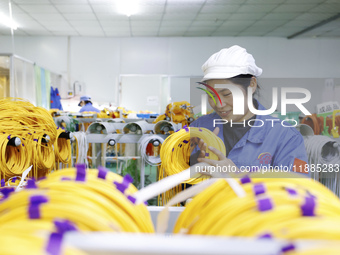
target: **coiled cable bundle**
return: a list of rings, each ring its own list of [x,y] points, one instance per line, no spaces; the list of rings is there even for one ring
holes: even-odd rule
[[[222,140],[212,132],[206,128],[186,127],[186,126],[181,129],[167,137],[163,143],[160,154],[161,162],[161,167],[159,171],[159,180],[171,175],[179,173],[189,168],[189,164],[192,148],[195,144],[191,143],[192,138],[198,138],[203,140],[207,145],[206,158],[218,160],[218,157],[207,148],[210,146],[215,148],[221,151],[225,156],[226,152],[225,146]],[[165,193],[162,196],[162,204],[164,205],[169,199],[182,190],[185,186],[180,185]],[[190,184],[196,184],[205,179],[203,178],[191,178],[183,183]],[[161,204],[159,196],[159,204]]]
[[[246,195],[242,197],[238,197],[225,179],[218,180],[193,198],[179,217],[174,228],[174,233],[182,233],[204,235],[267,238],[300,239],[315,239],[340,240],[340,201],[333,193],[320,183],[303,177],[296,173],[279,173],[274,174],[253,173],[238,180]]]
[[[57,130],[57,138],[54,144],[54,148],[56,164],[56,169],[59,169],[59,163],[63,163],[63,167],[61,168],[66,168],[66,165],[69,164],[70,166],[71,162],[71,158],[72,152],[71,147],[71,143],[69,139],[62,138],[61,135],[65,133],[66,132],[62,129],[58,127]]]
[[[340,145],[333,139],[329,137],[325,136],[308,136],[304,137],[304,141],[310,167],[311,176],[325,185],[336,194],[340,197],[340,189],[339,185],[340,175]]]
[[[155,155],[155,152],[158,152],[162,146],[164,139],[157,135],[150,135],[148,136],[144,136],[139,142],[139,149],[141,153],[142,159],[148,164],[153,166],[158,165],[162,162],[161,161],[160,156],[152,156],[147,154],[151,154]],[[151,146],[151,153],[149,149]]]
[[[29,173],[29,177],[39,178],[44,176],[59,166],[56,162],[69,163],[71,158],[71,147],[66,139],[60,139],[60,135],[64,132],[61,128],[57,128],[50,113],[45,109],[41,107],[37,107],[25,100],[18,98],[5,98],[0,100],[0,152],[1,156],[0,169],[0,178],[6,180],[11,177],[19,176],[32,164],[34,169]],[[17,139],[12,146],[8,146],[12,139]]]
[[[51,231],[54,221],[59,220],[66,221],[80,231],[102,231],[146,233],[153,233],[154,229],[149,212],[143,203],[135,204],[134,193],[138,190],[132,184],[133,179],[129,176],[122,177],[107,170],[101,167],[98,169],[86,169],[85,164],[78,164],[76,169],[70,168],[54,172],[50,174],[45,178],[36,183],[32,180],[29,180],[25,189],[19,192],[11,193],[11,188],[2,189],[1,191],[4,196],[0,205],[0,231],[3,229],[10,229],[25,234],[33,236],[43,230]]]
[[[73,132],[73,136],[75,139],[76,143],[73,143],[75,147],[76,157],[76,163],[84,163],[87,165],[88,165],[87,154],[89,148],[86,137],[86,133],[81,131],[77,132]]]

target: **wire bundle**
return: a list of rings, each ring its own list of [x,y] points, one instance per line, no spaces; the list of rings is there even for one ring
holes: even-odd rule
[[[33,235],[42,230],[51,230],[53,221],[60,219],[65,220],[71,223],[80,231],[100,231],[153,233],[154,230],[150,215],[144,203],[136,205],[133,195],[137,190],[132,183],[132,178],[129,176],[122,177],[109,171],[105,168],[93,169],[86,169],[85,164],[78,164],[76,169],[70,168],[51,173],[47,178],[35,183],[30,179],[25,189],[9,195],[2,190],[5,197],[0,205],[0,231],[3,229],[12,229],[19,232]]]
[[[81,131],[77,132],[74,132],[73,134],[73,138],[74,136],[76,142],[74,143],[76,155],[76,163],[84,163],[87,165],[88,165],[87,154],[89,146],[87,142],[86,135],[86,133]]]
[[[171,175],[180,173],[180,172],[189,168],[189,164],[192,148],[193,150],[194,143],[191,143],[192,138],[198,138],[203,140],[207,145],[206,154],[206,158],[218,160],[218,157],[207,148],[210,146],[215,148],[221,151],[225,156],[226,150],[223,141],[209,130],[205,128],[187,127],[185,127],[172,134],[166,138],[162,145],[160,153],[161,162],[161,167],[159,171],[159,180]],[[164,205],[169,199],[182,190],[185,186],[180,185],[162,195],[162,204]],[[205,179],[203,178],[191,178],[183,183],[190,184],[196,184]]]
[[[149,165],[156,166],[154,165],[158,165],[162,162],[161,161],[160,157],[148,155],[148,154],[152,154],[147,152],[149,152],[149,145],[150,146],[152,146],[151,150],[150,152],[155,152],[155,148],[158,148],[157,151],[161,148],[164,141],[164,139],[157,135],[151,135],[149,136],[144,136],[139,142],[139,149],[141,153],[142,159]],[[157,140],[159,144],[157,147],[155,147],[151,145],[153,144],[151,143]]]
[[[304,137],[304,141],[310,167],[319,168],[317,169],[310,169],[311,175],[315,180],[319,181],[325,185],[336,194],[340,197],[340,189],[339,185],[340,175],[340,145],[333,139],[329,137],[325,136],[308,136]]]
[[[340,201],[333,193],[320,183],[311,179],[307,179],[296,173],[265,174],[254,173],[239,179],[240,183],[247,195],[238,198],[225,179],[220,179],[193,198],[179,217],[174,228],[174,233],[181,233],[205,235],[269,238],[298,239],[317,239],[340,240]]]
[[[69,139],[61,138],[60,135],[65,132],[65,131],[58,127],[57,130],[57,138],[54,144],[54,148],[56,163],[56,169],[59,169],[59,163],[63,163],[63,167],[61,168],[65,168],[67,164],[71,165],[71,157],[72,153],[70,140]]]
[[[5,180],[16,175],[21,175],[28,166],[33,165],[33,169],[29,176],[37,178],[45,175],[54,169],[55,159],[53,144],[56,142],[58,133],[54,122],[49,112],[45,108],[37,107],[27,101],[17,98],[4,98],[0,100],[0,131],[2,135],[0,137],[0,152],[1,156],[0,169],[0,178]],[[14,137],[20,138],[21,144],[13,147],[8,145],[8,141]],[[59,151],[59,155],[66,153]],[[70,149],[67,153],[71,154]]]

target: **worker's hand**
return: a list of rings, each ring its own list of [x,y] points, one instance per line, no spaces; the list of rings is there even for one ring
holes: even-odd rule
[[[200,150],[200,154],[199,154],[198,158],[204,158],[205,156],[207,145],[203,140],[196,137],[194,137],[190,139],[191,145],[190,155],[191,154],[195,147],[198,146]],[[217,127],[216,127],[213,132],[216,136],[217,136],[219,132],[219,128]]]
[[[218,158],[218,160],[216,160],[205,158],[198,158],[198,162],[202,162],[216,167],[219,166],[222,168],[223,166],[228,167],[225,169],[229,169],[232,167],[234,171],[231,172],[238,172],[239,170],[232,160],[227,158],[224,154],[215,148],[210,146],[209,145],[208,149],[215,154]]]

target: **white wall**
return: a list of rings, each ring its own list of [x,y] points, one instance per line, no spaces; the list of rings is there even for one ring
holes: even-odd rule
[[[257,65],[264,69],[262,78],[340,78],[340,39],[305,38],[288,40],[284,38],[246,37],[209,37],[173,38],[169,37],[157,38],[109,38],[71,37],[70,44],[71,55],[70,60],[70,68],[72,83],[77,80],[85,83],[87,92],[94,100],[117,103],[117,86],[120,74],[155,74],[189,76],[202,76],[201,66],[210,55],[224,47],[228,47],[234,44],[238,44],[246,48],[255,57]],[[57,73],[67,74],[67,53],[68,41],[67,37],[19,37],[15,38],[15,53],[34,62],[43,67]],[[8,53],[12,51],[10,37],[0,36],[0,52]]]

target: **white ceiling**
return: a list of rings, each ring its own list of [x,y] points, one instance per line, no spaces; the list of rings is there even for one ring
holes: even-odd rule
[[[264,36],[289,37],[312,26],[318,27],[297,36],[302,37],[340,37],[340,0],[139,0],[140,12],[129,17],[119,13],[117,9],[117,2],[126,0],[11,0],[13,19],[19,24],[19,28],[14,31],[15,35],[21,35],[34,36],[38,35],[59,36],[98,36],[105,37],[186,36]],[[9,15],[8,0],[0,0],[0,12]],[[0,35],[10,35],[10,29],[0,25]],[[331,18],[335,19],[320,26],[318,24]]]

